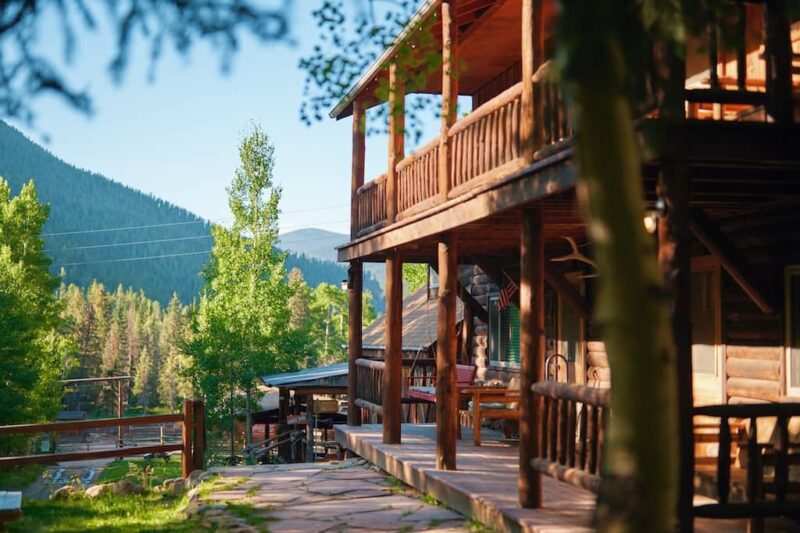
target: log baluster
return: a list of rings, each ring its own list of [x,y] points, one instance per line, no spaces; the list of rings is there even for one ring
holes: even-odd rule
[[[727,417],[721,417],[719,431],[719,443],[717,467],[717,487],[719,503],[727,503],[729,497],[730,487],[731,434],[729,420]]]
[[[777,501],[785,501],[789,486],[788,457],[789,436],[788,431],[788,418],[780,415],[777,419],[777,428],[776,440],[774,448],[775,491]]]

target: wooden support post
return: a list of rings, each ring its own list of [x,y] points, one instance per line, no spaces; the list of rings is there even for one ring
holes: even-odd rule
[[[385,363],[382,386],[383,391],[382,404],[383,428],[383,442],[387,444],[401,444],[401,395],[402,359],[402,262],[398,252],[393,252],[386,257],[386,292]]]
[[[398,76],[396,62],[392,62],[389,67],[389,126],[388,169],[386,187],[387,224],[395,222],[398,206],[397,164],[404,158],[404,88],[402,80]]]
[[[193,450],[192,454],[193,470],[205,470],[206,435],[205,430],[205,409],[203,400],[193,400],[193,421],[194,425],[193,434]]]
[[[690,275],[691,277],[690,226],[691,178],[689,173],[684,114],[685,90],[685,63],[683,58],[676,54],[672,46],[667,46],[665,53],[669,67],[669,77],[661,106],[661,113],[665,128],[665,141],[662,147],[662,163],[658,186],[658,192],[666,207],[658,223],[658,260],[668,297],[666,301],[670,318],[674,348],[673,354],[676,367],[678,421],[679,427],[679,475],[677,519],[679,531],[686,533],[693,531],[694,472],[695,463],[694,438]]]
[[[356,238],[359,229],[361,224],[357,194],[358,189],[364,185],[365,161],[365,136],[366,128],[364,106],[356,99],[353,103],[352,149],[351,197],[351,240]]]
[[[117,383],[118,400],[117,405],[117,414],[118,418],[123,418],[123,381],[121,378]],[[123,448],[123,427],[118,425],[117,445],[119,448]]]
[[[185,479],[190,475],[193,469],[192,450],[193,422],[193,407],[192,400],[184,400],[182,431],[182,477]]]
[[[306,462],[315,462],[314,443],[315,412],[314,407],[314,395],[309,393],[306,397]]]
[[[458,28],[456,20],[456,0],[443,0],[441,6],[442,36],[442,102],[441,112],[442,116],[439,149],[438,174],[439,191],[442,201],[446,200],[451,187],[451,162],[450,151],[451,146],[449,134],[450,127],[456,122],[458,97],[458,79],[456,70],[458,63]]]
[[[544,38],[542,4],[542,0],[522,0],[521,29],[521,47],[522,81],[520,134],[521,152],[526,161],[533,162],[535,151],[542,146],[544,137],[544,104],[543,83],[532,83],[533,75],[544,62]]]
[[[783,124],[792,124],[794,113],[792,87],[792,59],[793,53],[791,41],[791,27],[788,11],[787,0],[773,0],[765,3],[766,41],[765,51],[767,70],[767,78],[768,108],[769,114],[775,122]]]
[[[280,394],[278,410],[278,419],[276,429],[276,438],[288,432],[288,418],[290,398],[290,389],[284,388],[279,390]],[[287,462],[290,462],[291,451],[289,442],[280,443],[278,453],[280,458]]]
[[[456,385],[456,348],[457,344],[456,331],[456,314],[457,246],[455,236],[451,233],[445,235],[439,240],[438,247],[439,278],[437,346],[436,357],[436,469],[456,470],[456,448],[458,416],[457,410],[458,400],[458,391]]]
[[[358,387],[356,360],[362,357],[362,313],[363,301],[362,297],[363,275],[363,264],[359,261],[351,261],[348,271],[349,330],[348,335],[348,408],[347,421],[349,426],[361,426],[360,410],[355,404]]]
[[[520,353],[521,361],[520,378],[521,386],[519,435],[520,439],[519,452],[519,497],[520,505],[525,508],[536,508],[541,506],[542,497],[541,484],[541,475],[534,470],[531,461],[539,455],[540,437],[538,433],[541,400],[530,392],[534,383],[544,380],[545,337],[544,326],[544,252],[543,219],[541,210],[531,209],[523,212],[520,252]]]

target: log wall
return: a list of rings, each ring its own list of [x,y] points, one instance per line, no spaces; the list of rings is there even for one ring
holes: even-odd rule
[[[717,220],[718,226],[749,262],[753,271],[773,301],[777,312],[764,314],[730,276],[722,272],[722,328],[725,353],[725,390],[728,403],[741,403],[759,401],[779,401],[784,395],[784,329],[783,325],[784,271],[786,266],[800,263],[800,234],[796,230],[800,217],[800,206],[792,203]]]

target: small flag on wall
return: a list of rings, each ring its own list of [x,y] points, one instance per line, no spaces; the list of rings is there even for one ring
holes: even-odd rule
[[[497,306],[499,311],[503,311],[509,306],[514,295],[518,291],[518,287],[513,280],[509,279],[507,284],[500,290],[498,302]]]

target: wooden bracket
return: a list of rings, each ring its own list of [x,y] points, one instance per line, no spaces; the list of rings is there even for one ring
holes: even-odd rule
[[[771,314],[775,313],[775,307],[768,296],[768,292],[760,282],[753,272],[753,268],[744,256],[737,250],[733,244],[712,221],[705,212],[699,209],[692,209],[690,216],[689,225],[692,232],[695,236],[709,251],[715,257],[719,260],[721,265],[764,314]]]

